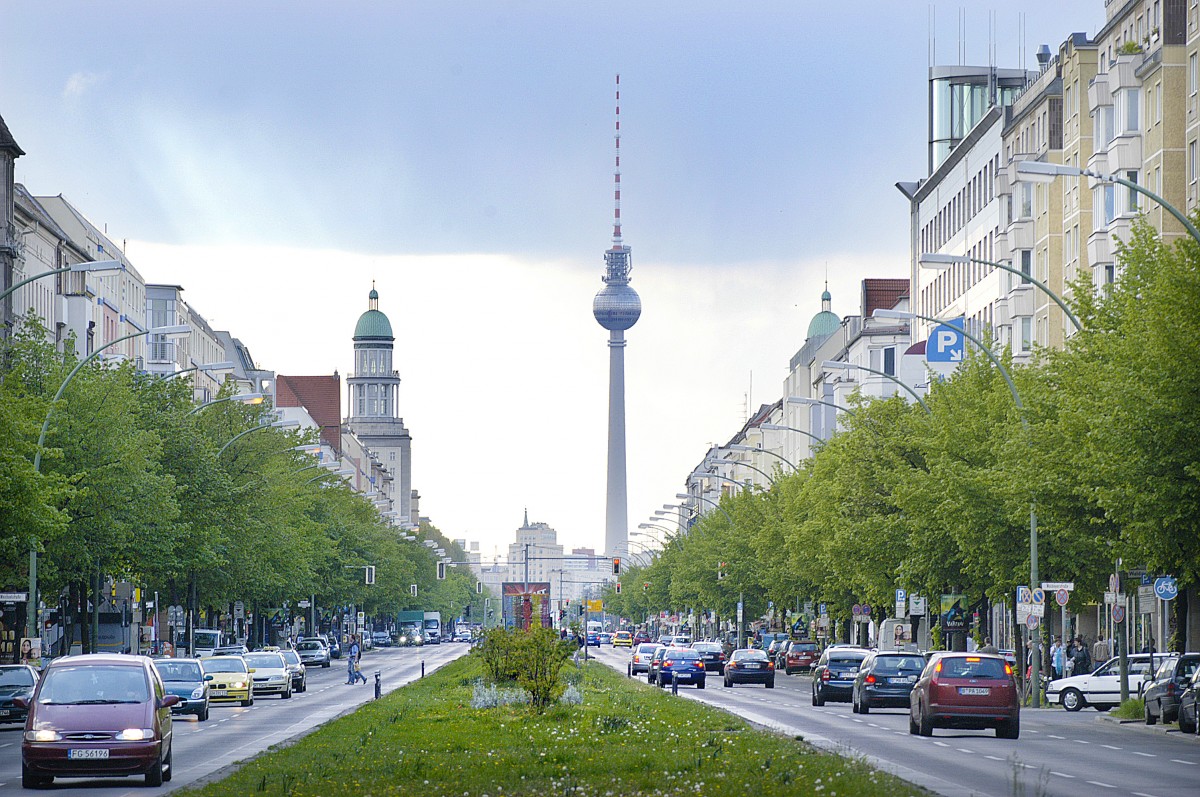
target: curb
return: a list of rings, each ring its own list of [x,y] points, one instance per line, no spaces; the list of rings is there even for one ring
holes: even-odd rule
[[[1122,727],[1129,727],[1138,729],[1142,732],[1155,733],[1163,735],[1172,734],[1182,738],[1200,738],[1193,734],[1186,734],[1180,731],[1177,723],[1168,723],[1160,722],[1152,726],[1146,725],[1143,719],[1122,719],[1106,715],[1094,718],[1095,722],[1105,723]]]

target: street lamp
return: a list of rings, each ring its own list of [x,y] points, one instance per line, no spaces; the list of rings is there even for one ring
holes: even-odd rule
[[[344,468],[336,471],[330,471],[326,473],[322,473],[308,480],[305,484],[308,484],[330,475],[340,477],[350,476],[354,474],[353,470]]]
[[[958,328],[959,332],[981,349],[998,369],[1007,383],[1018,411],[1027,440],[1029,440],[1029,425],[1020,396],[1009,371],[997,357],[993,351],[976,336],[962,328]],[[1030,546],[1030,589],[1040,587],[1038,568],[1038,538],[1036,508],[1031,497],[1029,542]],[[1032,675],[1032,701],[1034,709],[1040,706],[1040,654],[1039,645],[1033,645],[1031,653]],[[939,319],[910,312],[884,309],[878,309],[873,312],[873,317],[905,320],[920,319],[935,324],[944,323]]]
[[[797,470],[796,466],[791,462],[778,453],[760,447],[756,447],[738,444],[730,444],[724,448],[735,451],[764,453],[772,455],[780,459],[795,471]]]
[[[874,369],[853,363],[827,360],[822,362],[822,367],[831,369],[844,370],[855,368],[877,375],[887,378],[899,385],[910,393],[926,412],[930,414],[930,410],[921,397],[913,388],[898,378],[883,371]]]
[[[711,473],[697,470],[692,472],[688,477],[705,478],[712,478],[731,483],[744,490],[759,486],[750,481],[745,482],[741,482],[719,474]],[[718,462],[710,460],[706,463],[715,466]],[[729,461],[723,460],[719,462],[728,462]]]
[[[681,499],[697,499],[710,504],[721,512],[729,521],[732,526],[733,524],[733,520],[729,513],[721,507],[719,503],[703,496],[694,496],[690,494],[676,494],[675,497]]]
[[[789,396],[784,399],[786,403],[813,405],[822,405],[831,407],[848,414],[854,416],[856,413],[845,406],[832,402],[806,397]]]
[[[216,404],[231,401],[237,401],[247,405],[257,405],[262,403],[265,399],[264,395],[260,393],[250,393],[246,394],[236,394],[202,403],[190,411],[188,415],[194,415],[206,408]]]
[[[36,280],[49,276],[66,273],[89,273],[101,276],[110,276],[126,270],[124,264],[119,261],[111,260],[105,261],[94,261],[75,264],[71,266],[40,273],[27,278],[16,283],[7,289],[0,293],[0,302],[6,299],[18,289]]]
[[[293,421],[277,421],[252,427],[240,433],[223,445],[217,454],[218,458],[235,442],[241,438],[254,432],[272,428],[281,429],[295,428],[299,427],[299,421],[291,420]]]
[[[728,464],[732,466],[742,466],[755,471],[760,474],[774,487],[775,481],[766,472],[746,462],[740,460],[726,459],[710,459],[706,461],[710,464],[718,466],[724,464]]]
[[[759,429],[769,431],[785,431],[797,433],[804,435],[810,438],[815,442],[824,445],[827,441],[817,435],[807,431],[789,426],[770,424],[759,424]]]
[[[1041,183],[1048,183],[1060,176],[1086,176],[1102,182],[1116,183],[1149,197],[1178,220],[1196,241],[1200,243],[1200,232],[1182,212],[1160,196],[1135,182],[1113,175],[1105,174],[1072,166],[1036,161],[1024,160],[1016,164],[1017,179]]]
[[[190,334],[190,327],[186,325],[174,325],[152,328],[122,336],[98,348],[74,367],[60,385],[48,409],[47,414],[41,429],[35,453],[33,465],[35,473],[40,473],[40,465],[47,432],[55,407],[62,396],[67,386],[81,369],[107,349],[121,342],[136,337],[153,334],[159,334],[172,339],[186,337]],[[27,609],[27,637],[41,636],[37,621],[37,552],[38,540],[32,540],[30,549],[29,590]],[[113,264],[117,261],[105,261]]]
[[[955,255],[935,253],[922,253],[918,259],[918,264],[922,267],[941,270],[946,269],[955,264],[975,263],[992,267],[1008,272],[1027,280],[1048,295],[1064,312],[1078,330],[1082,330],[1082,324],[1061,298],[1047,286],[1032,276],[1014,267],[1001,263],[984,259],[962,255]]]
[[[190,372],[199,371],[209,373],[216,371],[231,371],[235,368],[235,364],[230,361],[223,361],[198,365],[183,369],[168,375],[164,377],[164,380],[169,380]]]

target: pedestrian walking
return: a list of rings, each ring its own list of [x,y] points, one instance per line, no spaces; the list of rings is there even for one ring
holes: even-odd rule
[[[1111,658],[1111,649],[1103,634],[1099,634],[1092,648],[1092,661],[1098,663],[1104,662]]]
[[[361,675],[359,660],[361,653],[361,649],[356,636],[351,636],[349,639],[350,644],[347,652],[347,685],[353,685]],[[367,679],[363,678],[364,683]]]
[[[1076,637],[1074,649],[1072,657],[1072,675],[1083,675],[1091,672],[1091,660],[1082,636]]]
[[[1060,637],[1055,636],[1051,649],[1051,663],[1053,678],[1056,679],[1063,678],[1065,658],[1065,650]]]
[[[980,648],[978,652],[985,654],[999,655],[999,650],[993,643],[990,637],[984,637],[984,646]]]

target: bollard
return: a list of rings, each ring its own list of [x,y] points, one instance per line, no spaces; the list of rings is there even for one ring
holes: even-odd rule
[[[633,674],[632,673],[632,662],[627,663],[627,677],[632,678]]]
[[[423,659],[421,662],[421,676],[422,680],[425,676],[425,663]]]
[[[676,672],[672,672],[672,680],[671,678],[672,686],[672,694],[677,696],[678,692],[678,677]]]
[[[381,696],[381,672],[377,669],[374,673],[375,684],[374,682],[374,695],[375,699],[379,699]]]

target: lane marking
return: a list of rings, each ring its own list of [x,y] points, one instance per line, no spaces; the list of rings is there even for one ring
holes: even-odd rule
[[[1101,782],[1093,781],[1086,781],[1088,784],[1110,789],[1114,789],[1117,788],[1113,785]]]
[[[939,741],[934,741],[933,743],[938,746],[948,748],[950,745],[946,743]]]
[[[1136,797],[1156,797],[1158,796],[1140,792],[1133,792],[1132,794]]]
[[[1178,759],[1171,759],[1172,762],[1177,763],[1184,764],[1192,766],[1197,766],[1197,763],[1193,761],[1182,760]]]
[[[1066,738],[1065,737],[1057,735],[1049,734],[1048,737],[1054,739],[1059,740],[1063,740]]]
[[[997,756],[991,755],[985,755],[984,757],[991,760],[998,761],[1004,761],[1005,759]]]
[[[1049,774],[1064,778],[1073,779],[1077,776],[1055,771],[1051,770]]]
[[[974,751],[968,749],[962,748],[956,748],[957,751],[966,754],[974,754]]]
[[[1105,744],[1102,745],[1102,747],[1113,750],[1122,750],[1123,748],[1116,746]]]
[[[1083,744],[1090,744],[1090,742],[1085,740],[1075,739],[1076,740],[1071,740],[1076,743]]]
[[[1143,752],[1133,751],[1134,755],[1153,758],[1158,756],[1155,754],[1151,754]]]

